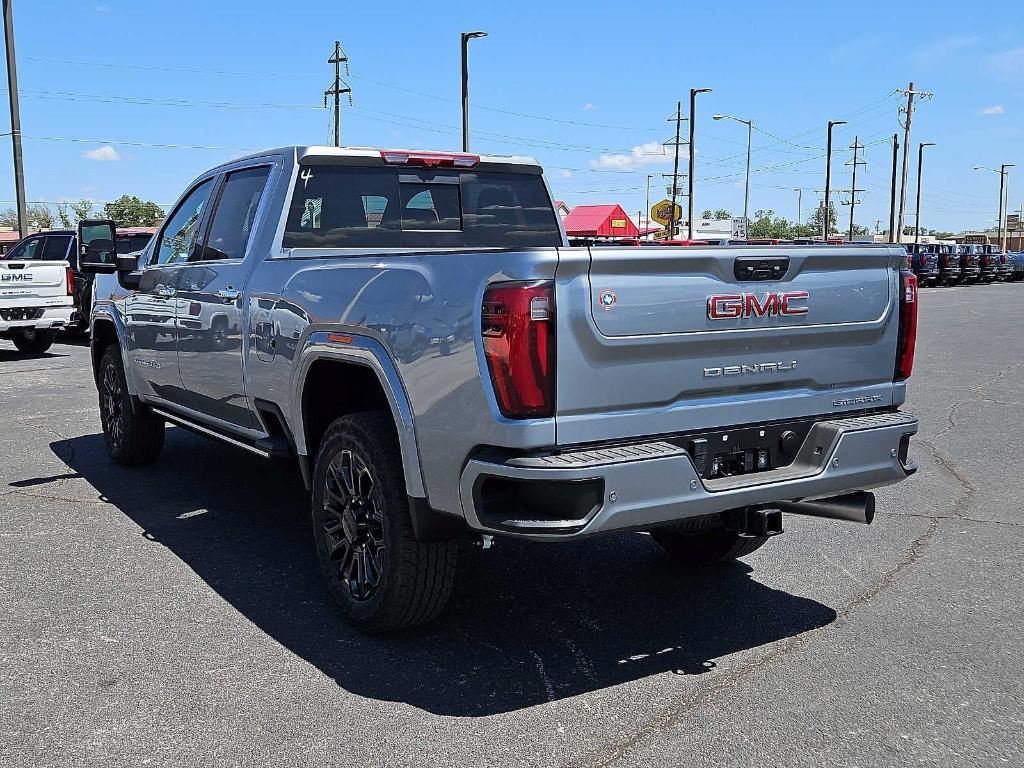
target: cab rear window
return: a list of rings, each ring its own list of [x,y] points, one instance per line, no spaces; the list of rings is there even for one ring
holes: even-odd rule
[[[462,247],[509,248],[559,246],[560,233],[547,190],[540,175],[525,173],[306,165],[300,169],[289,208],[283,246],[291,248],[458,248]]]

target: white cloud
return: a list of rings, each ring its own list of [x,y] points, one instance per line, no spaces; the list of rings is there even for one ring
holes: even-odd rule
[[[597,109],[597,106],[592,103],[588,102],[588,103],[584,104],[582,108],[582,110],[587,111],[592,111]]]
[[[561,169],[559,172],[559,176],[562,178],[572,178],[573,174],[571,170],[567,169]]]
[[[987,106],[980,110],[979,114],[984,115],[999,115],[1004,113],[1004,107],[999,104]]]
[[[598,159],[590,161],[591,167],[598,168],[620,170],[632,170],[647,165],[660,165],[669,163],[673,158],[665,146],[654,142],[649,142],[632,148],[629,154],[601,154]],[[680,154],[681,159],[685,158],[686,154],[685,148]]]
[[[83,152],[82,157],[86,159],[98,161],[116,161],[121,159],[119,154],[111,145],[107,144],[94,149]]]

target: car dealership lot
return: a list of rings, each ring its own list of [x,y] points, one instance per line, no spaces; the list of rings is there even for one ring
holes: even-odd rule
[[[614,765],[1019,765],[1024,748],[1024,526],[1020,458],[1024,450],[1024,289],[1001,285],[922,290],[921,328],[908,408],[922,420],[912,451],[922,470],[907,483],[879,492],[879,514],[871,527],[807,518],[786,518],[787,532],[744,561],[692,574],[680,574],[645,535],[623,534],[553,546],[501,541],[494,550],[469,552],[452,604],[437,624],[396,637],[371,639],[346,626],[331,606],[307,541],[307,503],[297,474],[176,429],[156,466],[130,471],[111,465],[104,450],[85,345],[61,342],[39,359],[18,358],[10,345],[0,346],[0,764],[43,766],[101,762],[117,765]]]

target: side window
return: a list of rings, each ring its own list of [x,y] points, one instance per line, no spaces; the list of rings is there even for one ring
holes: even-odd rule
[[[41,253],[41,259],[48,261],[61,261],[68,258],[68,249],[71,240],[71,236],[51,236],[46,237]]]
[[[258,205],[270,171],[269,165],[238,171],[228,174],[215,207],[208,237],[202,249],[195,254],[194,260],[240,259],[244,257],[247,243],[252,230]]]
[[[5,257],[9,260],[21,260],[26,261],[38,259],[44,239],[37,237],[21,241]]]
[[[160,265],[179,263],[187,261],[199,237],[199,228],[204,210],[213,186],[213,179],[209,179],[195,188],[175,211],[165,225],[161,233],[156,252],[155,264]]]

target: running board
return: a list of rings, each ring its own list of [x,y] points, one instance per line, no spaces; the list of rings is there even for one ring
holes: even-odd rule
[[[251,443],[225,434],[209,427],[198,424],[183,417],[153,406],[150,410],[155,414],[183,428],[205,436],[213,438],[250,452],[268,460],[272,456],[271,452]]]

